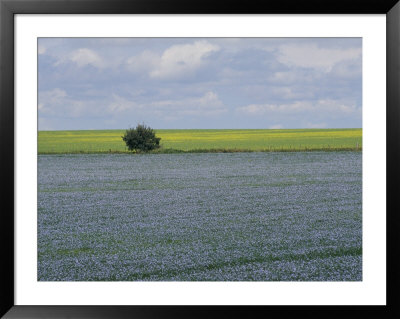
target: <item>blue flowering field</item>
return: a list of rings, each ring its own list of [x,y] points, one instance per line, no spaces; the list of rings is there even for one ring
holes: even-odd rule
[[[254,153],[116,154],[38,155],[38,281],[44,281],[362,281],[362,152],[280,152],[261,153]]]

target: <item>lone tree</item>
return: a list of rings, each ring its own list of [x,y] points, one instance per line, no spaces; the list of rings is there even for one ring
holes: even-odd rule
[[[155,136],[155,132],[149,127],[144,124],[138,124],[135,128],[131,128],[127,130],[122,138],[125,142],[130,151],[142,151],[146,152],[160,147],[159,143],[161,138]]]

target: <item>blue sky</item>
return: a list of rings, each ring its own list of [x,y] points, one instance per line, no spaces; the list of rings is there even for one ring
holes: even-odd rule
[[[38,43],[38,73],[39,85],[38,110],[39,130],[125,129],[144,123],[156,129],[217,128],[360,128],[362,124],[362,38],[39,38]]]

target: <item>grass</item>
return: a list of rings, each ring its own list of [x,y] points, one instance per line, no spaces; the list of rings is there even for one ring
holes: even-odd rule
[[[250,129],[227,129],[221,130],[211,129],[191,130],[156,130],[157,137],[161,137],[161,148],[152,153],[172,153],[189,152],[193,153],[214,152],[239,152],[272,151],[358,151],[362,149],[362,129],[288,129],[284,130]],[[83,130],[79,131],[38,131],[38,154],[68,154],[91,153],[129,153],[121,137],[126,130]]]

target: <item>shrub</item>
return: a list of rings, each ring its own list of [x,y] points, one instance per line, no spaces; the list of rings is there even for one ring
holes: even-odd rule
[[[142,151],[146,152],[160,147],[159,143],[161,138],[155,136],[155,132],[149,127],[143,124],[138,124],[135,128],[131,128],[127,130],[122,138],[125,142],[127,146],[130,151]]]

